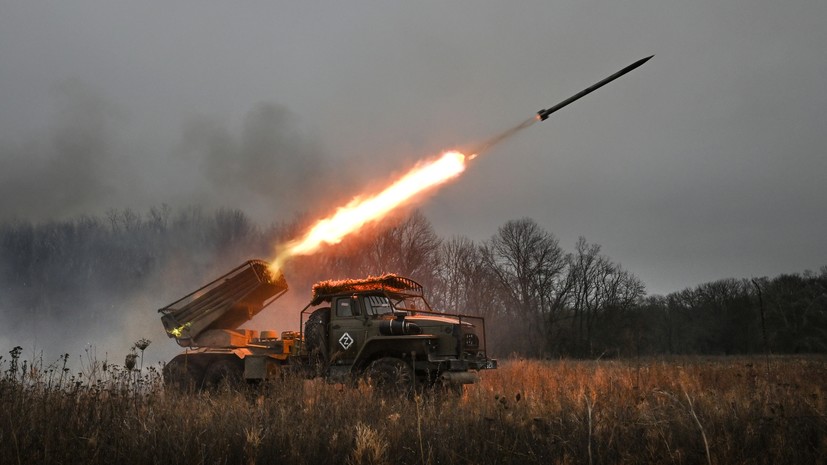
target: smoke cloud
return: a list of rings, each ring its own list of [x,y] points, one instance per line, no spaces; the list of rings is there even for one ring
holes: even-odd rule
[[[180,129],[178,140],[167,147],[134,137],[127,112],[88,85],[78,80],[68,80],[57,86],[53,103],[55,108],[49,125],[27,136],[0,140],[0,196],[18,201],[0,201],[0,221],[11,219],[39,221],[70,218],[81,214],[102,214],[113,209],[130,208],[142,210],[159,205],[241,208],[264,224],[281,221],[316,205],[326,192],[327,184],[319,180],[329,165],[319,142],[301,131],[296,118],[284,105],[263,102],[246,114],[237,131],[216,116],[191,117]]]
[[[116,108],[79,81],[69,80],[60,85],[56,92],[56,113],[51,127],[23,142],[4,142],[0,147],[2,166],[0,170],[0,197],[19,201],[0,201],[0,219],[17,218],[41,220],[88,212],[101,206],[101,200],[116,195],[126,187],[122,178],[124,164],[120,162],[116,153],[118,128],[122,121]]]
[[[318,143],[300,131],[293,114],[283,105],[262,103],[248,113],[238,134],[233,134],[229,128],[212,118],[197,118],[187,124],[184,130],[181,156],[197,165],[206,180],[195,188],[197,197],[211,204],[240,206],[258,218],[276,220],[296,214],[313,205],[321,198],[326,186],[320,179],[326,179],[327,161]]]

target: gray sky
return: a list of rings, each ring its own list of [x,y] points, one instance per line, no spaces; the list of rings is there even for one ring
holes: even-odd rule
[[[263,223],[288,219],[301,210],[325,212],[385,176],[405,171],[416,160],[475,143],[515,124],[642,57],[657,54],[648,64],[536,125],[477,160],[463,177],[432,196],[422,207],[440,234],[486,239],[510,218],[533,217],[570,251],[581,234],[642,279],[651,293],[665,293],[719,278],[759,276],[816,269],[827,263],[827,14],[824,0],[633,1],[409,2],[164,2],[0,1],[0,218],[49,219],[126,207],[141,209],[157,204],[242,207]]]

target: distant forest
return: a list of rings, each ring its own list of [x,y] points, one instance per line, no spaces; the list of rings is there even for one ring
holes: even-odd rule
[[[733,278],[711,282],[666,295],[648,295],[640,279],[604,254],[600,246],[580,238],[572,251],[563,249],[554,235],[529,218],[507,221],[487,240],[479,243],[464,237],[440,238],[422,212],[414,211],[406,216],[389,219],[313,256],[296,258],[285,266],[284,274],[294,292],[309,293],[310,285],[317,280],[393,273],[408,276],[422,283],[431,306],[442,311],[476,314],[486,317],[488,345],[496,356],[557,357],[621,357],[658,354],[730,354],[827,352],[827,265],[818,271],[752,279]],[[126,316],[120,303],[148,294],[159,303],[167,303],[250,258],[272,259],[275,245],[293,237],[308,224],[302,219],[265,227],[255,224],[243,211],[228,209],[207,212],[198,208],[173,209],[163,206],[141,213],[130,210],[113,210],[104,215],[40,223],[9,221],[0,224],[0,313],[4,330],[13,334],[33,311],[42,319],[67,328],[90,319],[117,327]]]

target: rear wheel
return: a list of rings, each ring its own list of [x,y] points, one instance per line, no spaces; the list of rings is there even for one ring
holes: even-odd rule
[[[191,392],[200,389],[203,377],[203,371],[200,365],[196,363],[193,357],[178,356],[174,358],[163,367],[162,373],[165,385],[170,389],[182,392]]]
[[[236,358],[222,358],[211,363],[207,368],[204,375],[203,384],[203,388],[207,390],[215,390],[225,386],[230,387],[240,385],[243,380],[243,360]]]

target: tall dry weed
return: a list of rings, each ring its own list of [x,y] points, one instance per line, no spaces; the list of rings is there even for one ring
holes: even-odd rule
[[[350,465],[382,465],[389,464],[388,455],[389,444],[378,431],[368,426],[358,422],[355,427],[355,445],[347,462]]]

